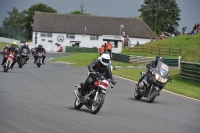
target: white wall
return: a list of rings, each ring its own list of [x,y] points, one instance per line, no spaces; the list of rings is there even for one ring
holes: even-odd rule
[[[71,44],[70,41],[80,41],[79,47],[86,47],[90,48],[95,47],[100,48],[105,42],[104,40],[103,42],[104,36],[100,36],[99,35],[98,40],[90,40],[90,35],[85,35],[75,34],[75,39],[66,38],[66,34],[62,33],[54,33],[53,32],[52,37],[42,37],[40,36],[40,32],[33,32],[32,45],[34,47],[36,47],[41,43],[46,50],[47,51],[58,51],[59,47],[54,44],[57,43],[58,43],[62,45],[63,47],[68,46],[72,46],[72,42]],[[131,42],[131,44],[136,44],[137,40],[140,44],[143,44],[150,41],[150,39],[132,38],[130,38]],[[122,49],[122,43],[120,42],[118,42],[118,48],[113,48],[113,50],[112,51],[116,53],[120,53]],[[60,35],[64,37],[64,38],[63,42],[58,42],[57,37]],[[35,44],[35,33],[39,33],[37,35],[37,44]],[[54,42],[49,42],[47,41],[51,40]],[[42,39],[45,39],[45,41],[42,41]]]

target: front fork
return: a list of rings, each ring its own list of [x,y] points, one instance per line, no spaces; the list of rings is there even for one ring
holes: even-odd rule
[[[97,99],[98,94],[101,93],[106,94],[106,90],[104,89],[98,88],[98,90],[96,92],[94,99],[95,102]]]
[[[151,86],[149,93],[152,93],[153,91],[154,88],[157,92],[160,92],[160,88],[158,86],[152,85]]]

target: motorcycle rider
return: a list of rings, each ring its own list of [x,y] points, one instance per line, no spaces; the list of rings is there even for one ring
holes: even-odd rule
[[[164,61],[163,57],[159,55],[155,58],[156,59],[152,61],[148,64],[146,66],[148,70],[148,71],[145,75],[144,74],[142,78],[141,76],[141,78],[137,84],[136,83],[137,89],[143,88],[143,84],[140,84],[141,82],[145,77],[149,72],[150,74],[150,68],[156,68],[157,65],[159,61],[162,62]],[[170,76],[167,78],[171,81],[172,80]],[[161,88],[159,89],[162,90],[164,86]]]
[[[3,55],[3,57],[5,57],[5,54],[7,55],[7,52],[6,51],[8,50],[9,47],[9,45],[6,45],[6,47],[3,49],[2,55]],[[6,52],[6,53],[5,53]]]
[[[35,59],[34,63],[36,63],[37,58],[37,54],[40,52],[41,52],[43,53],[42,58],[43,56],[42,63],[45,64],[44,61],[46,57],[45,54],[46,56],[46,52],[45,48],[43,48],[42,44],[38,44],[40,45],[35,49],[35,53],[34,58]]]
[[[16,47],[17,45],[18,44],[14,41],[13,43],[12,41],[12,45],[9,49],[8,47],[7,54],[8,54],[12,52],[13,54],[14,52],[14,59],[12,64],[11,65],[11,69],[13,69],[13,67],[15,64],[17,60],[17,57],[18,51]],[[1,65],[3,65],[6,61],[6,57],[4,57]]]
[[[115,85],[116,83],[113,78],[112,75],[112,73],[110,67],[108,65],[110,61],[110,57],[109,54],[103,54],[99,57],[101,58],[99,58],[94,61],[88,66],[89,72],[94,72],[94,73],[98,72],[102,75],[105,76],[106,79],[110,81],[111,79],[112,84]],[[95,79],[94,79],[89,75],[85,81],[86,82],[82,84],[78,94],[79,97],[84,96],[84,94],[89,85],[92,85],[95,81]]]
[[[22,52],[23,49],[27,49],[28,53],[29,54],[30,54],[30,50],[28,46],[28,43],[26,41],[22,47],[21,47],[20,51]],[[29,56],[27,54],[27,58],[24,64],[27,64],[28,59],[29,61]]]

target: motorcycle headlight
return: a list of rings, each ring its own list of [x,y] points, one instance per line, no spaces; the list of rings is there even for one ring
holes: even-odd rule
[[[155,75],[155,79],[160,82],[165,83],[167,82],[167,79],[166,78],[162,78],[159,74],[156,73]]]

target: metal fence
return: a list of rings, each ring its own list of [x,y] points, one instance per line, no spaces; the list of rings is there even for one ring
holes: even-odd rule
[[[92,48],[80,47],[66,46],[65,48],[65,52],[86,52],[97,53],[98,52],[98,48],[94,47],[96,48]]]
[[[181,55],[181,51],[182,53],[181,49],[171,48],[158,47],[152,46],[143,46],[145,45],[141,46],[129,47],[129,51],[134,52],[144,52],[153,54],[168,55],[172,55],[177,56]]]
[[[1,26],[0,31],[0,37],[3,37],[13,39],[24,41],[28,41],[28,30],[24,29],[9,28],[6,27],[2,28]]]
[[[200,82],[200,63],[186,62],[181,62],[180,75],[181,78],[186,79],[192,80],[198,82]]]

